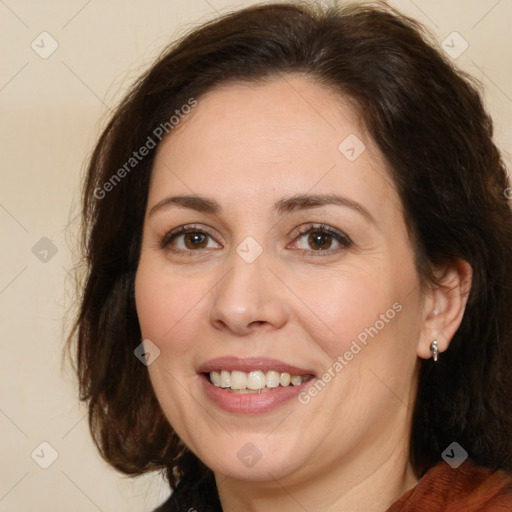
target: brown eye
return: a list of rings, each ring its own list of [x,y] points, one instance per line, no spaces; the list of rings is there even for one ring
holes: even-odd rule
[[[182,253],[203,252],[202,250],[218,249],[222,247],[219,243],[217,243],[212,235],[205,231],[201,230],[194,226],[182,226],[167,234],[162,240],[160,244],[162,249],[167,248],[177,253]]]
[[[294,242],[297,248],[310,253],[335,253],[336,251],[348,248],[352,246],[352,242],[350,238],[342,232],[324,224],[307,227],[299,227],[298,234]]]
[[[201,249],[207,246],[208,241],[207,236],[202,233],[198,232],[192,232],[184,234],[184,244],[186,248],[190,250]]]
[[[331,235],[327,233],[319,231],[309,233],[308,239],[308,243],[312,250],[327,250],[331,248],[333,240]]]

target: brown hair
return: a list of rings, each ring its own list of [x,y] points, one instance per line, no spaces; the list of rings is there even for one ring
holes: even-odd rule
[[[435,464],[448,444],[457,441],[477,464],[495,468],[512,469],[512,212],[506,196],[510,186],[500,154],[492,141],[493,129],[474,80],[454,68],[437,49],[419,24],[386,6],[365,4],[323,8],[293,3],[251,6],[208,22],[168,48],[136,84],[118,108],[100,138],[90,161],[83,196],[83,251],[86,257],[86,279],[79,315],[71,339],[76,339],[77,369],[82,400],[88,401],[90,429],[103,457],[119,470],[132,475],[165,467],[171,486],[190,485],[209,470],[181,443],[167,421],[154,395],[146,369],[132,353],[142,340],[134,300],[134,281],[140,250],[142,229],[155,148],[106,193],[97,193],[163,123],[193,97],[200,102],[201,94],[228,81],[258,82],[291,73],[301,73],[353,100],[367,129],[385,157],[402,202],[406,221],[415,239],[418,270],[426,282],[432,282],[433,266],[457,258],[468,261],[473,269],[474,279],[464,318],[449,347],[434,367],[430,360],[422,360],[412,428],[411,460],[418,474]]]

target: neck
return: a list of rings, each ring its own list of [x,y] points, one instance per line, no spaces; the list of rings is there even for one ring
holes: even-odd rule
[[[307,479],[296,480],[290,476],[280,480],[274,479],[268,482],[254,482],[242,481],[220,475],[215,475],[223,512],[234,512],[240,510],[252,512],[268,512],[286,510],[290,512],[302,512],[306,510],[314,510],[318,512],[330,512],[342,510],[346,512],[365,510],[365,512],[384,512],[409,489],[416,485],[417,479],[408,460],[408,455],[396,445],[396,449],[385,458],[370,466],[361,465],[361,459],[357,456],[357,464],[345,463],[344,467],[326,468]],[[362,472],[361,467],[368,468]]]

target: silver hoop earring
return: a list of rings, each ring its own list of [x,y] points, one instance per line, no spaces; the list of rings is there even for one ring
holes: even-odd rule
[[[438,341],[436,340],[434,340],[431,345],[430,349],[432,353],[432,355],[434,362],[437,362],[438,358],[439,350],[438,345]]]

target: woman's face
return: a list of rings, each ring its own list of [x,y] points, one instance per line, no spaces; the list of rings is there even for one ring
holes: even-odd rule
[[[396,191],[374,144],[362,128],[355,111],[320,85],[302,77],[290,76],[259,85],[228,84],[199,98],[198,104],[159,148],[153,170],[136,281],[136,303],[143,337],[150,353],[159,354],[148,367],[155,393],[169,422],[186,445],[218,475],[254,481],[298,481],[362,458],[377,466],[394,454],[406,454],[415,383],[418,343],[422,334],[425,304],[414,262],[414,255]]]

